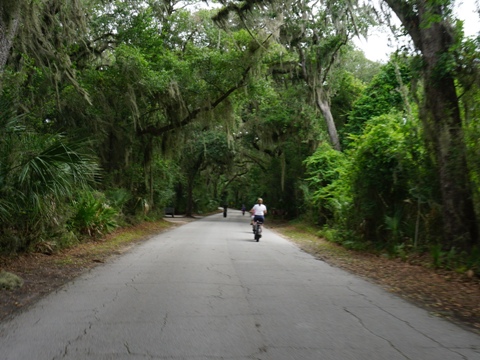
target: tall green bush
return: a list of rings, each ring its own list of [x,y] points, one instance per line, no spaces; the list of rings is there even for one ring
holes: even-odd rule
[[[413,119],[407,121],[401,113],[378,116],[368,122],[362,135],[355,138],[354,144],[348,152],[351,162],[349,172],[351,181],[352,207],[347,221],[349,229],[354,229],[358,237],[366,241],[370,241],[380,248],[392,246],[404,241],[416,244],[420,235],[418,226],[422,223],[422,234],[425,239],[426,223],[434,221],[435,215],[431,215],[436,202],[436,185],[420,134],[416,130],[418,126]]]
[[[341,242],[349,246],[361,247],[370,246],[397,252],[401,249],[403,253],[413,246],[427,247],[429,243],[434,243],[440,214],[438,210],[438,190],[433,172],[424,148],[415,118],[408,121],[400,113],[379,116],[367,122],[363,134],[352,138],[351,148],[344,153],[336,152],[327,144],[321,145],[314,154],[304,161],[308,176],[306,180],[308,197],[307,201],[317,223],[326,226],[334,236],[333,240]]]
[[[305,200],[308,205],[316,224],[340,227],[340,224],[344,223],[345,207],[348,207],[351,202],[351,193],[346,180],[348,176],[346,172],[349,161],[345,154],[333,149],[328,143],[324,142],[317,149],[314,154],[307,158],[304,162],[307,177],[308,191],[304,191],[304,195],[309,195]]]
[[[9,253],[26,250],[35,243],[61,235],[69,212],[67,202],[79,188],[88,189],[100,172],[94,157],[88,153],[88,144],[82,141],[72,142],[60,135],[40,134],[29,126],[24,119],[8,111],[0,111],[0,251]],[[3,103],[2,107],[8,110],[8,104]]]

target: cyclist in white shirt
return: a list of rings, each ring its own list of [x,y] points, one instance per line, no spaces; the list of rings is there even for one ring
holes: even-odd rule
[[[253,224],[257,221],[261,221],[263,224],[264,220],[264,217],[267,213],[267,209],[265,205],[263,203],[263,199],[258,197],[257,204],[254,205],[250,211],[251,214],[252,212],[253,218]]]

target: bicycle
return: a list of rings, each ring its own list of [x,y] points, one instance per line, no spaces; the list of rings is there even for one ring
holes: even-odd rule
[[[259,242],[259,240],[262,236],[262,226],[263,222],[261,221],[256,221],[253,226],[254,238],[256,242]]]

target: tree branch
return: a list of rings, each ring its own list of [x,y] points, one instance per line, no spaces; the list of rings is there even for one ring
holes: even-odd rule
[[[237,178],[241,176],[245,175],[249,173],[249,170],[246,171],[242,172],[243,173],[238,173],[232,176],[231,179],[229,179],[223,187],[223,189],[229,188],[227,187]]]
[[[149,134],[155,136],[160,136],[165,133],[173,130],[187,125],[194,121],[197,116],[201,113],[210,111],[214,109],[221,103],[225,100],[234,92],[241,87],[245,86],[245,81],[251,68],[250,66],[244,70],[241,81],[239,83],[228,90],[217,99],[209,104],[205,106],[197,108],[188,114],[183,120],[178,123],[174,124],[173,123],[163,126],[159,127],[151,125],[143,129],[138,130],[136,134],[141,135]]]
[[[402,24],[407,30],[411,37],[417,49],[422,49],[420,29],[420,21],[419,17],[415,12],[413,8],[413,3],[403,0],[384,0],[392,10],[393,10],[400,20]]]

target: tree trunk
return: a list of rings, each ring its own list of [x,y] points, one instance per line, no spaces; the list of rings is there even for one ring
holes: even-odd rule
[[[428,141],[432,144],[439,175],[442,198],[442,211],[446,246],[454,246],[458,248],[469,248],[477,242],[477,227],[466,155],[466,147],[462,128],[462,124],[453,76],[446,74],[440,79],[436,78],[437,74],[438,60],[434,54],[440,53],[436,46],[428,46],[425,50],[424,57],[426,62],[425,75],[425,111],[423,122],[427,130]]]
[[[188,179],[187,192],[187,196],[186,213],[186,217],[193,217],[193,192],[195,175],[191,176],[190,175]]]
[[[8,59],[13,42],[15,36],[18,28],[20,12],[20,8],[18,4],[13,3],[9,5],[0,5],[0,76],[3,71]],[[0,90],[1,88],[1,81],[0,83]]]
[[[427,0],[419,0],[411,2],[395,0],[385,0],[400,19],[412,38],[416,48],[421,51],[424,62],[425,102],[422,116],[422,120],[427,134],[427,140],[431,146],[438,170],[442,197],[442,207],[444,242],[447,246],[453,246],[461,248],[469,248],[478,242],[478,227],[475,214],[466,156],[466,149],[453,74],[445,60],[454,41],[450,25],[446,19],[443,8]],[[437,22],[431,22],[432,19],[443,19]]]
[[[315,89],[316,102],[318,107],[321,111],[323,115],[326,122],[327,128],[331,143],[334,149],[341,152],[341,147],[336,127],[331,111],[330,105],[323,95],[323,91],[320,89]]]

